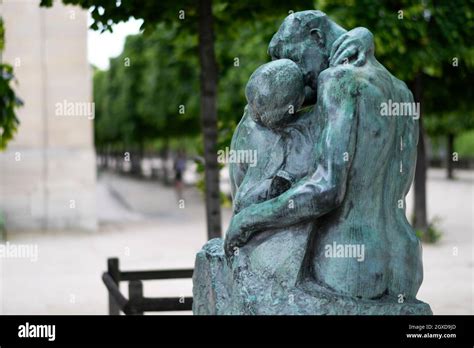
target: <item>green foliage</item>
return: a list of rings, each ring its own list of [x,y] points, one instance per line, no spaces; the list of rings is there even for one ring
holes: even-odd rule
[[[96,142],[98,146],[134,144],[140,141],[157,144],[156,139],[168,138],[170,139],[196,136],[200,130],[199,119],[199,64],[197,54],[198,39],[196,34],[183,31],[178,22],[158,24],[154,30],[127,38],[124,51],[120,56],[111,60],[110,69],[106,71],[96,71],[94,77],[94,98],[96,105]],[[262,17],[261,21],[249,22],[246,26],[224,25],[228,18],[227,7],[215,6],[216,21],[222,25],[215,48],[219,68],[218,101],[219,129],[218,148],[229,146],[233,131],[240,119],[246,102],[244,92],[246,82],[253,71],[260,65],[268,61],[267,46],[281,19],[281,15]],[[186,109],[184,114],[179,113],[180,104]],[[130,66],[124,66],[125,59],[129,60]],[[202,152],[202,146],[197,147],[198,152]]]
[[[364,26],[371,30],[374,34],[377,58],[390,70],[395,72],[397,77],[403,80],[412,80],[420,71],[429,76],[442,76],[444,63],[450,63],[453,57],[457,57],[471,67],[474,65],[474,59],[472,52],[474,22],[473,1],[446,1],[440,2],[431,0],[419,1],[406,0],[397,2],[392,1],[364,0],[359,1],[343,0],[322,0],[317,7],[331,15],[338,23],[349,28],[357,26]]]
[[[6,233],[5,220],[4,215],[2,211],[0,211],[0,241],[2,241],[6,240]]]
[[[16,115],[16,108],[22,105],[22,101],[17,96],[11,85],[12,85],[15,80],[13,73],[13,69],[11,65],[5,64],[0,59],[0,150],[4,150],[11,139],[12,139],[18,128],[19,121]],[[4,30],[3,21],[0,17],[0,56],[4,46]]]
[[[111,0],[62,0],[63,4],[77,5],[90,10],[93,21],[91,25],[91,29],[103,31],[111,31],[113,24],[126,21],[131,17],[143,20],[142,29],[154,31],[157,23],[171,23],[182,22],[182,30],[195,33],[198,17],[198,1],[192,0],[159,1],[153,0],[129,1],[123,0],[119,1]],[[217,36],[217,41],[222,31],[233,30],[237,34],[244,25],[260,20],[265,17],[277,15],[281,18],[287,15],[289,11],[299,11],[313,8],[313,0],[265,0],[255,1],[249,0],[237,1],[213,0],[213,12]],[[40,0],[40,6],[51,7],[54,0]],[[184,13],[184,20],[178,19]]]
[[[454,147],[459,156],[463,157],[467,157],[474,158],[474,130],[470,130],[472,131],[465,132],[461,134],[456,138],[455,142]]]
[[[63,0],[63,3],[77,5],[90,9],[93,22],[90,28],[103,31],[111,30],[114,23],[125,21],[132,17],[144,20],[145,35],[138,35],[127,40],[123,54],[112,61],[108,72],[96,71],[94,78],[94,97],[96,105],[96,139],[98,146],[111,145],[115,147],[134,144],[153,142],[153,138],[188,136],[199,132],[199,73],[197,24],[198,16],[197,1],[183,0],[171,2],[160,2],[153,0],[136,2],[126,1],[92,0]],[[229,145],[233,130],[241,117],[245,103],[244,86],[252,71],[267,60],[267,46],[272,34],[276,31],[281,21],[291,10],[295,11],[312,8],[312,1],[245,1],[235,2],[214,0],[213,5],[214,25],[216,34],[215,47],[219,70],[218,100],[219,130],[218,140],[219,148]],[[123,60],[127,56],[130,60],[130,68],[123,67]],[[52,0],[41,0],[41,6],[52,6]],[[186,114],[178,114],[178,105],[184,105]],[[239,66],[234,66],[234,58],[239,58]],[[185,19],[178,19],[183,13]]]
[[[444,1],[436,1],[432,0],[418,1],[405,0],[396,2],[388,0],[362,0],[358,1],[348,0],[317,0],[317,7],[326,12],[347,29],[357,26],[365,26],[374,33],[376,57],[383,64],[397,77],[407,82],[408,86],[413,88],[413,82],[417,76],[422,78],[422,93],[421,106],[425,116],[425,124],[430,135],[455,134],[474,127],[474,88],[472,81],[474,74],[474,0],[462,1],[458,0]]]
[[[198,114],[198,96],[195,92],[198,88],[198,58],[188,52],[196,46],[195,38],[179,37],[176,26],[160,24],[155,30],[147,35],[140,34],[128,37],[122,55],[110,60],[110,69],[106,71],[96,70],[94,76],[94,98],[96,105],[96,142],[99,147],[109,145],[140,149],[156,144],[156,139],[183,137],[197,134],[199,129]],[[179,113],[182,105],[184,113]]]
[[[428,227],[426,231],[417,230],[416,233],[417,237],[424,242],[430,244],[434,244],[438,242],[441,238],[442,237],[442,233],[439,227],[440,219],[441,218],[435,217],[428,225]]]
[[[289,11],[317,8],[326,12],[339,23],[349,29],[364,25],[374,33],[377,58],[395,75],[413,87],[413,80],[420,74],[423,78],[423,95],[422,108],[427,117],[425,122],[428,133],[434,135],[450,133],[455,134],[474,127],[474,88],[471,83],[474,70],[474,0],[436,2],[432,0],[420,1],[338,0],[301,1],[220,1],[214,0],[213,10],[216,39],[215,49],[219,68],[218,109],[219,121],[219,147],[227,146],[245,105],[244,88],[247,79],[256,67],[268,60],[266,49],[272,34]],[[129,110],[133,98],[139,98],[137,104],[124,120],[129,135],[120,138],[126,142],[136,142],[141,132],[146,140],[149,132],[161,137],[165,128],[171,136],[181,136],[180,127],[189,128],[199,127],[196,116],[199,112],[198,81],[200,68],[197,57],[197,2],[185,0],[171,2],[143,1],[139,2],[99,0],[62,0],[67,4],[74,4],[90,9],[93,20],[91,27],[98,30],[111,30],[111,25],[132,17],[144,19],[143,26],[151,35],[145,39],[130,39],[128,55],[133,56],[131,69],[119,69],[117,77],[121,97],[111,99],[119,111]],[[172,118],[178,105],[185,105],[187,113],[182,118]],[[107,122],[112,129],[104,129],[105,133],[121,134],[111,122]],[[167,91],[160,87],[159,78],[167,80]],[[53,0],[41,0],[41,6],[51,6]],[[139,82],[147,91],[135,89]],[[114,115],[110,121],[120,121],[119,115]],[[239,67],[234,66],[234,58],[239,58]],[[127,79],[126,86],[120,87],[122,79]],[[144,49],[139,52],[130,52],[134,49],[140,49],[141,44]],[[125,100],[126,91],[130,92],[129,101]],[[131,117],[138,117],[137,121],[130,122]],[[146,62],[145,66],[139,67],[140,61]],[[184,13],[183,21],[177,17]],[[143,74],[136,79],[133,74]]]
[[[5,41],[4,43],[5,31],[3,21],[3,20],[0,16],[0,52],[4,50],[4,49]]]
[[[230,40],[216,42],[216,53],[220,68],[219,75],[220,76],[218,94],[219,95],[218,104],[219,125],[220,135],[218,145],[221,149],[230,145],[233,132],[236,126],[242,117],[244,108],[246,104],[245,91],[245,86],[250,76],[255,69],[269,60],[267,53],[268,44],[275,30],[279,27],[274,18],[270,18],[261,21],[250,23],[236,32],[231,34]]]

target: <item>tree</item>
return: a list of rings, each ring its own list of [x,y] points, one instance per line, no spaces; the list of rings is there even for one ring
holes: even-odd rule
[[[91,28],[104,31],[111,30],[111,26],[116,23],[127,20],[131,17],[143,19],[143,27],[147,30],[153,30],[156,24],[163,22],[172,22],[179,19],[192,25],[199,19],[198,29],[199,37],[201,68],[200,88],[201,94],[201,114],[204,148],[206,191],[206,209],[208,237],[213,238],[221,235],[221,220],[220,213],[218,172],[216,148],[217,130],[216,95],[217,69],[214,51],[214,31],[212,13],[212,0],[199,0],[197,7],[192,0],[169,2],[160,2],[152,0],[138,2],[99,0],[63,0],[63,3],[77,5],[87,9],[91,8],[91,13],[93,20]],[[53,0],[41,0],[41,6],[52,7]],[[194,30],[188,27],[187,30]]]
[[[231,28],[238,30],[244,25],[258,18],[277,13],[284,17],[291,9],[295,11],[312,7],[312,1],[290,0],[284,3],[267,0],[249,2],[201,0],[195,1],[187,0],[162,2],[154,0],[146,0],[138,2],[126,1],[94,0],[62,0],[64,4],[78,5],[86,9],[90,8],[93,22],[90,28],[103,31],[111,30],[111,26],[115,23],[127,20],[131,17],[144,20],[143,26],[146,30],[153,30],[158,23],[170,23],[180,21],[182,32],[191,33],[198,33],[200,70],[200,99],[201,121],[204,147],[206,215],[208,234],[208,238],[220,237],[221,233],[221,223],[219,185],[219,167],[217,161],[217,98],[218,68],[214,50],[215,38],[215,24],[219,27],[218,32],[226,32]],[[41,6],[51,7],[54,0],[41,0]],[[220,12],[221,17],[216,19],[214,12]]]
[[[196,47],[192,36],[178,36],[177,26],[162,23],[152,32],[127,37],[122,54],[110,60],[110,69],[106,71],[96,70],[94,76],[94,99],[96,106],[95,140],[99,152],[111,152],[107,148],[114,147],[122,152],[136,149],[135,153],[131,156],[132,166],[137,174],[142,152],[156,148],[157,139],[160,139],[162,159],[166,161],[170,139],[194,136],[198,133],[198,109],[199,99],[195,92],[198,88],[198,59],[188,52]],[[166,183],[166,171],[163,176]]]
[[[0,150],[4,150],[7,146],[8,142],[12,139],[18,128],[20,122],[16,115],[16,109],[24,103],[16,95],[11,85],[15,79],[13,72],[13,67],[10,65],[2,62],[1,55],[4,48],[4,27],[2,18],[0,18]]]
[[[474,28],[474,1],[442,1],[426,0],[418,2],[405,0],[395,1],[362,0],[357,2],[345,0],[319,0],[317,7],[326,12],[345,27],[364,26],[373,32],[377,57],[395,76],[407,82],[413,93],[415,101],[421,104],[420,133],[415,180],[414,224],[416,229],[425,232],[428,226],[426,204],[426,156],[423,121],[425,117],[435,112],[432,106],[454,102],[454,110],[463,98],[451,92],[441,93],[435,90],[438,86],[445,88],[445,81],[457,68],[463,71],[458,75],[460,79],[457,83],[467,89],[472,88],[472,84],[468,79],[467,71],[472,71],[474,67],[472,49],[474,42],[473,32]],[[454,57],[464,64],[455,67],[451,65],[447,70],[447,64],[451,64]],[[432,98],[439,98],[436,104]],[[460,121],[456,116],[456,122]]]
[[[428,134],[437,137],[441,136],[446,138],[446,156],[445,160],[448,179],[453,179],[453,162],[459,160],[458,155],[455,151],[454,145],[456,136],[466,131],[474,128],[474,86],[470,83],[465,82],[474,80],[474,69],[469,69],[465,62],[453,58],[453,62],[444,65],[442,74],[443,78],[435,77],[426,77],[426,83],[431,86],[426,92],[427,95],[425,105],[430,117],[425,119],[425,126]],[[471,52],[471,59],[474,59],[474,52]]]

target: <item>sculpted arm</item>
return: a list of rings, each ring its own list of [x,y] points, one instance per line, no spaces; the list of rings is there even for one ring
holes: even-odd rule
[[[239,188],[243,181],[248,167],[246,164],[239,163],[235,163],[231,162],[229,165],[229,169],[232,199],[235,200],[238,188]],[[241,120],[237,126],[232,138],[231,143],[230,150],[238,150],[238,147],[241,142],[242,130],[245,126],[246,120],[248,116],[248,109],[247,105],[244,110],[244,114]]]
[[[373,57],[374,53],[374,42],[372,33],[367,28],[361,27],[357,27],[344,34],[335,41],[332,46],[329,59],[330,66],[333,67],[347,62],[355,66],[360,66],[364,65],[369,57]]]
[[[234,247],[243,245],[256,233],[277,228],[285,228],[304,221],[316,218],[336,208],[344,199],[347,177],[355,151],[357,128],[357,117],[356,96],[357,84],[353,74],[353,68],[331,68],[321,74],[318,83],[317,117],[327,119],[319,146],[315,146],[315,157],[317,165],[315,172],[298,182],[293,187],[276,198],[257,204],[249,206],[233,217],[226,236],[225,247],[228,254],[232,253]]]

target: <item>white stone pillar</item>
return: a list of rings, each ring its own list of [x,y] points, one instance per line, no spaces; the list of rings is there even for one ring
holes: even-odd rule
[[[65,6],[57,0],[52,8],[39,8],[39,0],[3,0],[0,9],[4,22],[6,46],[3,55],[3,61],[13,65],[18,84],[15,88],[18,95],[24,102],[24,106],[17,111],[21,123],[17,134],[6,152],[0,153],[0,209],[6,217],[7,230],[12,233],[17,230],[97,230],[95,185],[96,181],[95,156],[93,141],[93,116],[89,112],[92,106],[91,69],[87,60],[87,11],[71,6]]]

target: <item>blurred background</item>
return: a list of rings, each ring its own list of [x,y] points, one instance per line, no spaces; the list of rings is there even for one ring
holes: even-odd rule
[[[119,257],[123,269],[151,269],[192,268],[195,255],[208,238],[224,235],[231,215],[230,187],[227,164],[218,162],[217,151],[226,149],[245,106],[244,87],[254,69],[269,60],[267,45],[287,14],[306,9],[321,9],[347,30],[363,25],[374,34],[376,58],[394,75],[405,81],[421,106],[420,135],[415,182],[407,198],[406,214],[423,242],[425,278],[417,298],[429,303],[435,314],[474,314],[474,213],[474,44],[474,1],[390,1],[364,0],[235,2],[219,0],[181,1],[23,0],[4,0],[0,4],[0,243],[0,314],[107,314],[107,292],[100,278],[108,257]],[[145,281],[145,296],[191,296],[192,280]],[[30,251],[23,255],[18,252],[22,246]]]

